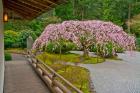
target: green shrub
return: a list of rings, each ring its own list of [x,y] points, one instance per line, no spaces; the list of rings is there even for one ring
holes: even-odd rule
[[[98,46],[98,55],[102,56],[103,58],[103,56],[107,58],[113,57],[113,47],[115,49],[116,53],[121,53],[125,50],[119,46],[113,44],[109,42],[109,43],[104,46]],[[91,52],[95,52],[97,55],[97,46],[93,45],[90,49]]]
[[[9,61],[12,60],[12,57],[10,53],[5,53],[5,61]]]
[[[91,52],[97,52],[97,47],[94,45],[92,45],[90,49]]]
[[[95,57],[93,57],[83,58],[83,56],[76,54],[69,53],[65,54],[61,54],[61,58],[60,59],[60,54],[54,54],[45,52],[41,54],[36,56],[37,59],[42,60],[42,61],[47,63],[48,64],[53,64],[59,62],[71,62],[75,64],[79,63],[90,64],[95,64],[104,62],[104,59],[100,57],[98,57],[98,62],[97,63],[97,58]]]
[[[18,43],[18,38],[19,36],[17,32],[10,30],[8,30],[4,32],[4,36],[5,48],[17,48],[19,46]]]
[[[30,36],[35,40],[37,36],[36,36],[35,32],[30,29],[24,29],[26,30],[22,30],[19,34],[19,39],[21,49],[22,48],[26,48],[27,44],[27,38]]]
[[[140,24],[139,19],[140,21],[140,15],[136,15],[138,16],[134,16],[131,20],[131,34],[133,34],[137,37],[140,37]]]
[[[140,38],[137,38],[136,41],[136,45],[139,52],[140,50]]]
[[[124,51],[124,49],[120,47],[116,47],[116,52],[119,53],[123,53]]]
[[[49,42],[47,46],[46,48],[45,46],[45,51],[49,53],[60,53],[61,50],[61,53],[65,53],[69,51],[74,49],[75,48],[75,44],[72,43],[67,41],[61,41],[57,42]]]

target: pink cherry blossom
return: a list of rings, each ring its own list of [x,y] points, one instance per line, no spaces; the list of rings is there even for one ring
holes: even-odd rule
[[[50,41],[55,41],[60,39],[61,38],[72,41],[74,43],[78,45],[76,46],[83,47],[84,44],[87,49],[90,45],[97,44],[103,45],[107,43],[107,42],[111,42],[118,45],[127,50],[130,50],[135,49],[135,37],[133,36],[128,35],[126,32],[124,32],[122,28],[116,25],[111,22],[106,22],[97,20],[81,21],[76,21],[70,20],[72,21],[65,21],[60,24],[51,24],[46,27],[44,31],[40,36],[41,37],[37,38],[33,45],[33,49],[40,48],[46,45]],[[83,40],[80,38],[84,38],[84,41],[80,41]]]

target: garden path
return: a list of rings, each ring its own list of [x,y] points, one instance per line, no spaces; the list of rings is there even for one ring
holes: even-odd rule
[[[88,69],[90,72],[91,79],[94,84],[94,87],[97,93],[140,93],[140,52],[132,52],[131,54],[128,52],[123,53],[125,54],[119,52],[118,57],[124,60],[121,61],[117,60],[105,60],[107,61],[102,63],[96,64],[80,64],[78,65]],[[78,52],[77,52],[78,54],[80,53]]]
[[[5,78],[4,89],[4,93],[51,93],[43,82],[37,75],[30,65],[25,59],[22,55],[16,54],[12,54],[13,61],[9,61],[5,62]]]

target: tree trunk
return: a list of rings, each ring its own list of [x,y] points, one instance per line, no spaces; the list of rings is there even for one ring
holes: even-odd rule
[[[73,2],[73,14],[75,17],[75,10],[76,12],[75,5],[75,0],[73,0],[72,4]]]
[[[84,51],[83,56],[85,57],[89,57],[89,52],[87,48],[84,48],[84,49],[83,53]]]
[[[97,56],[97,64],[99,61],[99,54],[98,45],[97,47],[97,52],[96,50],[97,54],[96,53]]]
[[[131,12],[131,4],[129,4],[128,13],[128,33],[130,33],[130,24]]]
[[[81,19],[84,20],[84,6],[83,9],[81,11]]]
[[[60,62],[61,60],[62,51],[61,48],[61,44],[59,42],[60,49],[59,53],[60,57]]]

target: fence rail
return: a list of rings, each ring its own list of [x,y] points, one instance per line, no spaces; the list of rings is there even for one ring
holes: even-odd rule
[[[46,64],[40,60],[36,59],[36,57],[30,52],[28,52],[28,56],[27,54],[28,60],[32,65],[36,71],[42,79],[47,85],[53,93],[83,93],[82,91],[77,88],[64,78],[56,72]]]

